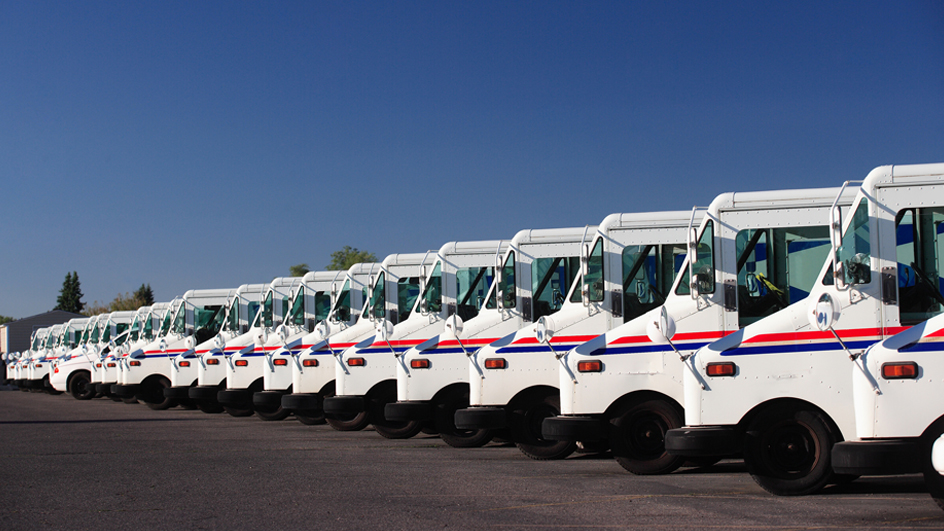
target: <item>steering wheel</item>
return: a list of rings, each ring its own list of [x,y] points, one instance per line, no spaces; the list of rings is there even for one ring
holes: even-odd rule
[[[943,305],[944,305],[944,295],[942,295],[939,289],[934,286],[934,284],[926,274],[926,273],[917,266],[913,261],[910,265],[913,270],[914,270],[916,278],[926,285],[931,290],[933,298]]]
[[[771,293],[781,308],[780,309],[786,308],[788,305],[784,297],[783,291],[781,290],[764,276],[765,275],[758,274],[757,277],[766,287],[769,293]]]

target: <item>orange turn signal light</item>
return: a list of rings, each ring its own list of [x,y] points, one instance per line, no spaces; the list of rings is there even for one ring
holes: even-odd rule
[[[430,361],[427,359],[415,359],[410,362],[411,368],[416,369],[428,369],[430,366]]]
[[[363,358],[351,358],[347,360],[347,365],[350,366],[365,366],[366,362],[367,361]]]
[[[107,367],[112,368],[114,368],[118,365],[114,362],[111,362],[107,364]]]
[[[102,366],[102,364],[101,363],[97,363],[96,366],[97,368],[101,368]]]
[[[190,362],[188,361],[182,361],[177,364],[181,367],[190,367]]]
[[[318,360],[316,359],[307,359],[302,362],[303,367],[317,367],[318,365]]]
[[[707,375],[713,377],[726,377],[734,376],[737,368],[734,362],[714,362],[707,364],[706,369]]]
[[[587,361],[582,361],[578,362],[577,366],[578,372],[601,372],[603,369],[603,363],[599,360],[589,360]]]
[[[881,368],[882,372],[882,376],[886,379],[915,379],[918,375],[918,367],[916,363],[912,362],[893,362],[893,363],[884,363]]]
[[[485,360],[484,365],[486,369],[504,369],[507,367],[507,363],[505,359],[501,358],[490,358]]]
[[[286,366],[287,364],[287,359],[283,358],[278,358],[273,360],[273,365],[278,366]]]
[[[209,365],[218,365],[220,362],[220,360],[215,358],[210,358],[206,360],[206,364]]]
[[[131,366],[140,366],[142,362],[134,360],[132,361],[130,361],[129,364]]]
[[[241,367],[248,366],[248,360],[239,360],[235,361],[235,366]]]

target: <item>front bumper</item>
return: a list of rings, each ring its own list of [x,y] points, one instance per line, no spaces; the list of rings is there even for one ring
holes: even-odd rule
[[[286,391],[268,390],[270,391],[265,391],[255,392],[252,396],[252,402],[254,406],[266,408],[277,408],[282,407],[282,397],[286,395]]]
[[[281,396],[281,408],[296,411],[315,411],[322,410],[323,405],[320,395],[312,393],[300,393],[296,394],[286,394]]]
[[[219,390],[216,396],[218,402],[224,406],[235,407],[246,407],[252,405],[252,396],[248,389],[226,389],[222,390]]]
[[[385,418],[390,421],[426,421],[432,419],[432,406],[430,401],[404,401],[402,402],[393,402],[385,404],[384,414]]]
[[[335,396],[325,398],[323,408],[325,413],[331,415],[354,415],[365,411],[365,400],[363,396]]]
[[[708,456],[725,456],[741,452],[743,446],[742,435],[732,426],[708,426],[704,427],[686,427],[669,430],[665,437],[665,447],[667,452],[672,455],[693,457]]]
[[[909,438],[907,439],[883,439],[852,441],[841,442],[834,445],[831,455],[831,464],[834,472],[841,474],[860,475],[889,475],[918,473],[922,472],[922,456],[920,438]]]
[[[171,398],[180,400],[183,399],[189,399],[189,394],[190,386],[177,386],[173,387],[163,388],[163,395],[167,398]]]
[[[111,387],[111,394],[116,396],[120,398],[134,398],[140,386],[136,384],[129,385],[121,384],[113,384]]]
[[[547,440],[570,441],[600,441],[608,439],[608,424],[603,419],[590,417],[558,416],[544,419],[542,425],[542,437]]]
[[[505,408],[489,407],[474,407],[470,408],[457,410],[454,417],[456,427],[460,429],[476,430],[481,429],[499,429],[507,427],[507,414]]]

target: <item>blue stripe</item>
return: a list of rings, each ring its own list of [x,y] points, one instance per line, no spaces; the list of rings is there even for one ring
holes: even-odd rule
[[[918,343],[906,346],[898,350],[898,352],[939,352],[944,351],[944,343],[940,342],[930,342],[922,343]]]
[[[670,345],[666,344],[647,344],[643,346],[608,347],[595,350],[588,356],[595,356],[642,353],[667,352],[674,352]],[[675,345],[680,351],[687,350],[697,350],[709,344],[711,342],[701,342],[699,343],[687,343],[683,345]]]
[[[500,348],[495,352],[499,354],[502,353],[537,353],[541,352],[546,353],[551,353],[552,351],[549,347],[542,345],[537,345],[535,346],[507,347]],[[554,347],[554,351],[558,352],[568,351],[583,343],[556,344],[552,345]]]
[[[371,348],[355,351],[355,355],[369,354],[380,353],[391,353],[391,349],[388,347],[383,348]],[[394,347],[392,351],[400,353],[408,351],[411,347]]]
[[[449,354],[465,353],[461,348],[458,347],[454,348],[442,348],[440,349],[436,348],[427,350],[419,351],[423,355]],[[469,349],[469,350],[474,352],[478,347],[474,347]]]
[[[722,352],[721,356],[732,356],[766,354],[783,354],[822,351],[832,351],[843,350],[839,342],[829,342],[827,343],[805,343],[807,344],[795,343],[786,345],[745,347],[736,348]],[[876,338],[875,340],[853,341],[848,341],[844,344],[850,349],[864,349],[880,341]]]

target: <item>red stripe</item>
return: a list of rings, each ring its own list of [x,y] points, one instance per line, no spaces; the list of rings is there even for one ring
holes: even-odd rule
[[[815,330],[816,331],[802,332],[797,331],[780,333],[762,334],[744,340],[741,344],[769,342],[787,342],[794,341],[834,339],[832,332]],[[855,338],[873,336],[881,336],[883,331],[881,328],[865,328],[861,329],[835,330],[840,338]],[[890,331],[894,329],[890,328],[885,331]]]
[[[475,346],[482,346],[490,344],[499,339],[500,338],[482,338],[480,339],[468,339],[462,340],[462,345]],[[451,347],[459,347],[459,341],[455,340],[447,340],[445,341],[441,341],[436,345],[440,348]]]
[[[557,343],[583,343],[600,336],[598,335],[562,336],[552,337],[550,341],[552,344]],[[513,342],[512,345],[517,345],[538,344],[536,337],[524,337]]]

